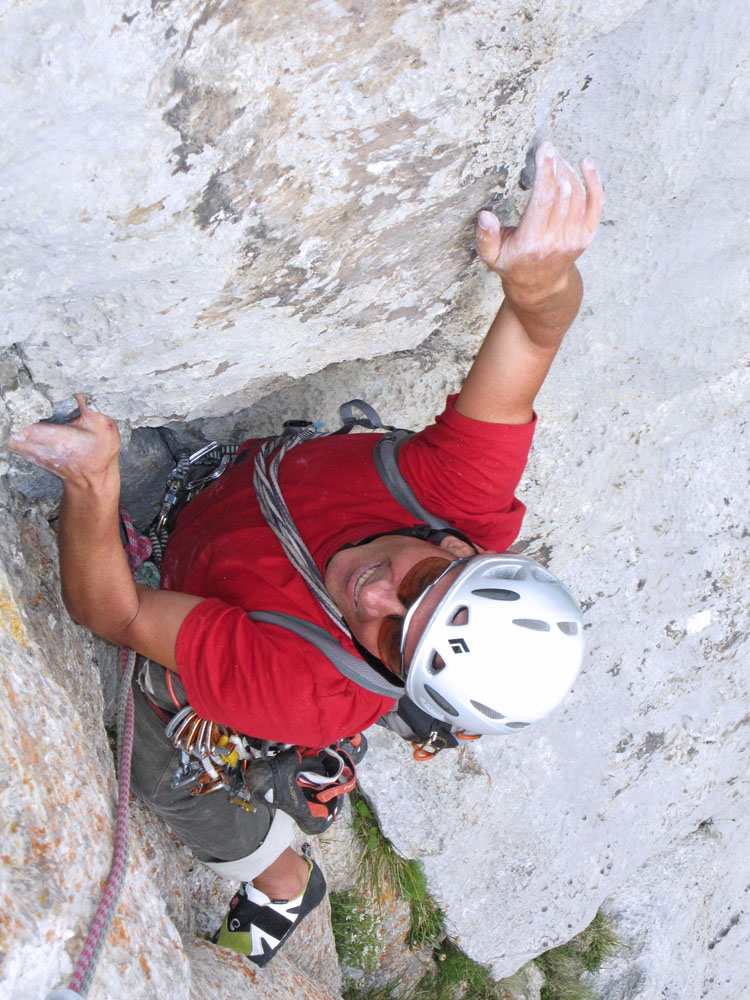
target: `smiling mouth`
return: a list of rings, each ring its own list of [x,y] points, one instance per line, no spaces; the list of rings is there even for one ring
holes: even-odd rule
[[[359,597],[361,590],[365,583],[369,580],[380,565],[378,562],[376,565],[366,568],[355,581],[352,593],[353,605],[356,611],[358,610],[359,604]]]

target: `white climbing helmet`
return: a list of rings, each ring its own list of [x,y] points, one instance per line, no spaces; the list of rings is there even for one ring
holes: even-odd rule
[[[508,552],[470,557],[432,613],[409,662],[406,683],[407,696],[426,713],[468,733],[497,734],[513,733],[543,718],[560,703],[573,684],[582,663],[584,642],[581,610],[560,580],[530,559]],[[430,587],[410,609],[404,624],[403,651],[410,619]]]

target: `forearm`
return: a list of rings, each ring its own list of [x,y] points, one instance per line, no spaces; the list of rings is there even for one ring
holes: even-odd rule
[[[536,150],[536,174],[529,202],[517,227],[503,227],[493,213],[482,209],[477,217],[476,244],[480,258],[502,278],[505,298],[461,390],[456,406],[458,411],[473,418],[490,422],[521,423],[531,419],[535,397],[542,385],[565,334],[575,319],[582,299],[582,280],[574,263],[592,241],[603,205],[601,181],[590,157],[580,161],[584,183],[547,140]]]
[[[532,418],[534,400],[546,377],[566,331],[574,320],[581,300],[582,284],[577,269],[573,266],[568,276],[552,292],[542,296],[533,291],[504,285],[506,297],[485,338],[462,387],[456,406],[458,412],[478,420],[512,424],[528,423]]]
[[[12,451],[59,477],[64,485],[59,527],[59,553],[64,603],[74,620],[111,642],[129,647],[173,670],[177,670],[176,657],[177,638],[185,618],[203,597],[153,589],[134,584],[120,538],[118,509],[120,484],[118,462],[120,438],[114,421],[88,407],[83,393],[75,396],[81,414],[68,425],[38,423],[18,433],[8,444]]]
[[[110,641],[119,642],[139,609],[138,594],[128,566],[119,532],[118,504],[119,500],[119,474],[115,463],[105,474],[87,483],[65,481],[59,528],[59,554],[63,598],[67,609],[75,621]]]

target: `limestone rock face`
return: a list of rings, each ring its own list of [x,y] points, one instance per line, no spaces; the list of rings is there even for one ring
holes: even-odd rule
[[[623,936],[630,944],[630,949],[613,961],[597,976],[597,988],[606,1000],[645,1000],[652,997],[731,997],[741,994],[750,977],[743,897],[739,882],[747,881],[748,865],[740,860],[747,850],[747,824],[717,814],[715,819],[705,823],[665,851],[655,855],[619,888],[607,905]]]
[[[228,412],[246,406],[275,384],[339,361],[413,348],[433,330],[468,268],[472,218],[482,203],[503,205],[511,170],[521,164],[536,101],[550,63],[576,39],[610,29],[642,5],[643,0],[620,0],[605,10],[594,0],[571,2],[564,11],[539,2],[522,9],[510,0],[484,0],[413,3],[322,0],[303,9],[288,0],[239,4],[209,0],[102,5],[84,1],[65,7],[32,0],[6,10],[2,35],[4,131],[0,168],[3,209],[2,345],[16,344],[40,393],[53,402],[76,389],[90,391],[103,411],[139,424]]]
[[[54,539],[42,517],[24,510],[2,493],[0,528],[5,543],[0,554],[0,655],[3,665],[3,697],[0,701],[0,805],[4,822],[0,861],[0,996],[14,1000],[46,997],[52,989],[67,983],[80,953],[112,860],[115,791],[112,759],[105,731],[97,661],[109,658],[105,644],[86,642],[67,617],[60,603]],[[125,884],[89,994],[91,1000],[130,996],[142,1000],[180,996],[239,995],[266,1000],[338,1000],[341,983],[325,904],[299,930],[296,943],[264,971],[202,939],[219,926],[235,886],[211,874],[169,836],[164,825],[135,801],[131,805],[130,860]]]
[[[2,284],[0,448],[11,427],[46,414],[79,388],[128,427],[201,417],[205,434],[224,435],[235,410],[246,433],[268,433],[289,415],[335,422],[336,405],[351,396],[367,397],[391,421],[418,428],[458,385],[500,300],[497,282],[471,262],[471,219],[483,203],[511,220],[525,197],[516,184],[532,136],[550,132],[571,158],[591,152],[608,188],[603,225],[584,261],[585,306],[538,400],[539,431],[521,494],[529,509],[520,546],[560,575],[583,602],[589,645],[584,669],[564,707],[543,724],[507,740],[485,740],[424,766],[411,762],[409,748],[378,731],[360,774],[387,835],[409,856],[419,857],[464,949],[502,974],[579,931],[604,903],[632,948],[606,971],[606,1000],[725,999],[750,993],[746,908],[748,810],[747,539],[748,297],[746,234],[750,30],[743,3],[567,0],[551,4],[477,0],[410,3],[321,0],[313,5],[156,1],[125,8],[26,1],[3,12]],[[13,460],[2,495],[0,628],[3,674],[0,792],[5,828],[0,866],[0,995],[41,996],[68,976],[110,859],[113,782],[96,667],[106,653],[70,625],[58,600],[53,539],[39,513],[14,500],[14,487],[47,499]],[[91,997],[140,996],[203,995],[206,987],[253,996],[337,996],[339,985],[324,927],[312,928],[317,966],[285,965],[256,980],[201,942],[227,899],[146,816],[137,817],[129,880]]]
[[[3,822],[3,841],[0,889],[2,904],[0,994],[7,997],[44,996],[71,973],[111,861],[114,812],[111,757],[102,723],[102,699],[93,658],[60,606],[54,542],[43,519],[32,513],[25,517],[14,504],[0,511],[3,545],[0,584],[0,638],[3,673],[0,732],[3,749],[0,780]],[[125,974],[136,997],[163,997],[162,981],[167,974],[181,991],[189,988],[189,968],[178,934],[166,914],[163,900],[153,891],[147,866],[137,845],[100,969],[90,995],[92,999],[119,996]]]
[[[522,496],[529,508],[520,547],[569,582],[585,608],[588,651],[584,669],[564,707],[544,723],[506,740],[486,740],[425,766],[405,763],[404,752],[384,735],[366,765],[365,787],[376,803],[386,831],[408,854],[422,852],[430,880],[469,951],[504,975],[535,953],[566,940],[588,922],[601,902],[626,915],[632,901],[638,913],[624,924],[643,944],[622,961],[642,984],[631,992],[623,975],[609,997],[672,996],[721,999],[748,991],[746,964],[730,957],[748,944],[741,924],[747,883],[748,640],[746,628],[748,545],[747,529],[748,289],[743,224],[717,190],[730,200],[736,171],[745,176],[746,139],[729,138],[748,105],[748,78],[742,67],[748,36],[716,21],[715,11],[699,5],[689,11],[654,2],[604,38],[589,41],[556,66],[553,89],[570,94],[581,67],[591,79],[584,91],[548,105],[550,116],[575,147],[591,147],[608,180],[603,228],[585,261],[586,307],[537,403],[541,421]],[[698,849],[699,830],[715,831],[714,849]]]

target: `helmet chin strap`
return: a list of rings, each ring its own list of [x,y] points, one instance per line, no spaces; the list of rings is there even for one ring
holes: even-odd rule
[[[360,656],[376,671],[385,678],[391,682],[398,685],[404,683],[399,676],[391,671],[383,662],[370,652],[357,640],[355,636],[351,636],[352,640]]]

